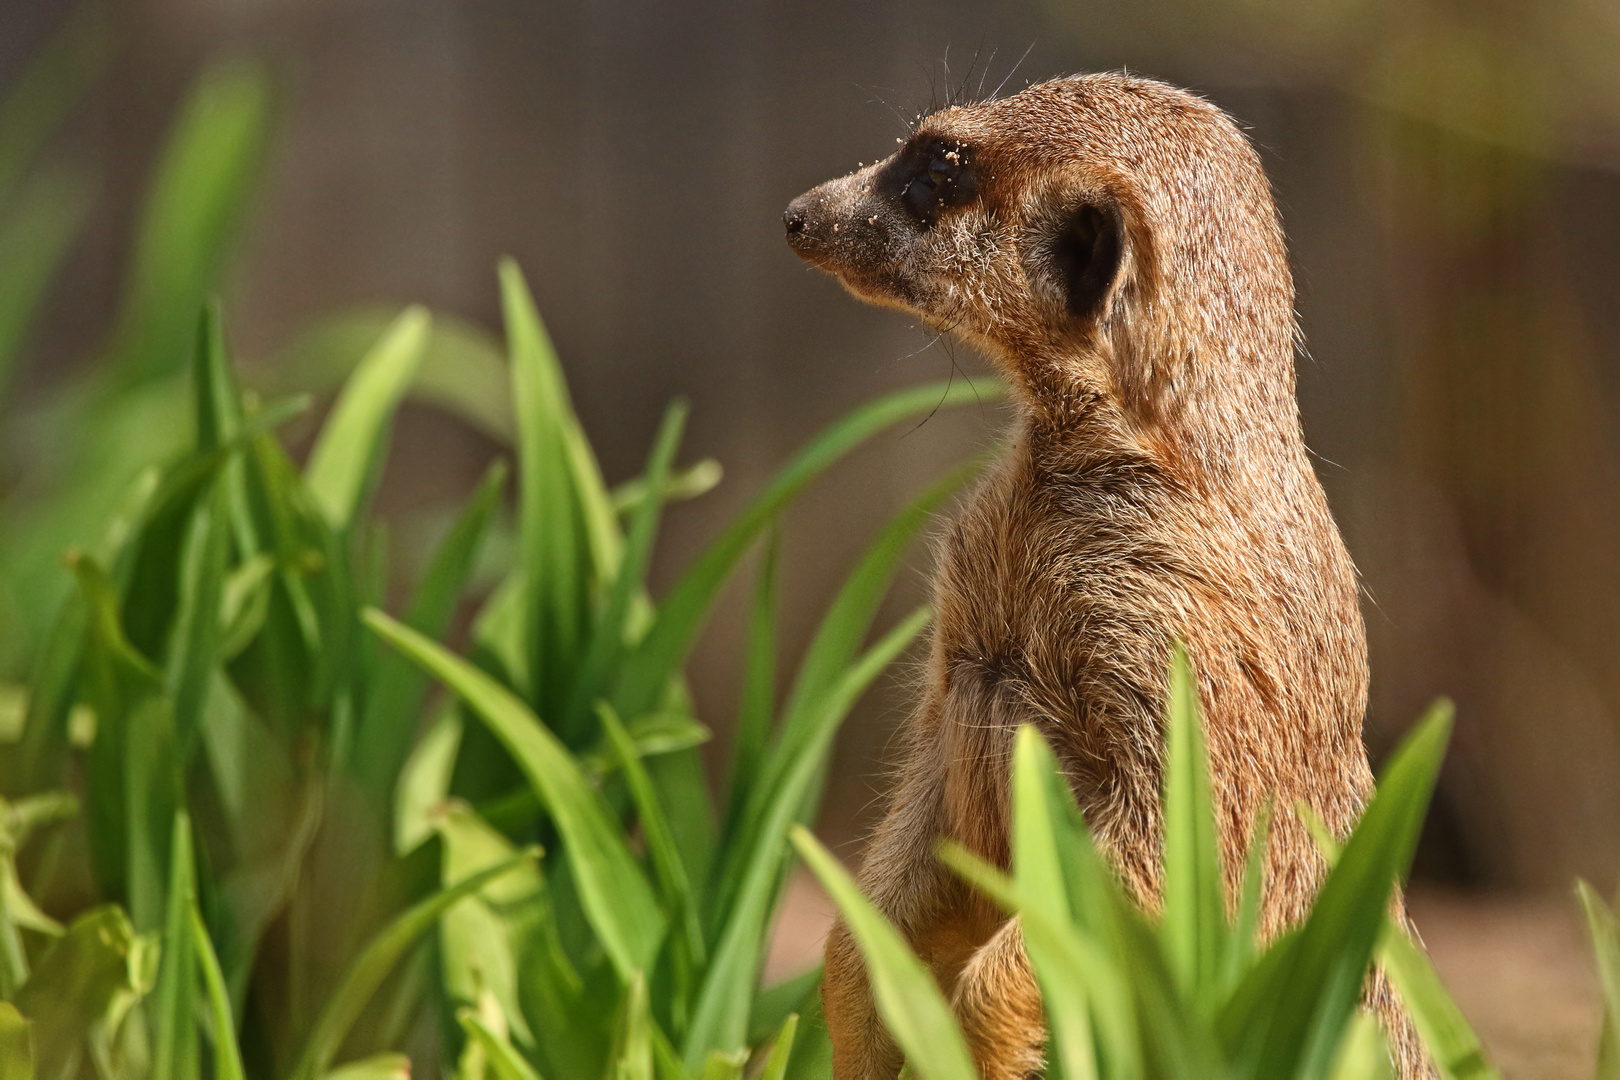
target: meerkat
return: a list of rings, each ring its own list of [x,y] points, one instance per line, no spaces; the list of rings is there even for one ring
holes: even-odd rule
[[[1138,902],[1158,907],[1162,861],[1161,782],[1168,654],[1179,638],[1194,659],[1204,710],[1227,889],[1235,889],[1255,815],[1268,799],[1278,808],[1268,848],[1262,932],[1269,936],[1302,919],[1327,868],[1293,806],[1305,802],[1341,837],[1353,827],[1373,787],[1361,731],[1369,677],[1356,574],[1307,455],[1295,394],[1295,298],[1283,233],[1258,155],[1233,121],[1208,101],[1159,82],[1115,73],[1044,81],[1004,99],[948,107],[926,116],[892,156],[794,199],[784,217],[790,247],[865,301],[902,310],[983,350],[1009,381],[1018,416],[1006,450],[943,539],[934,587],[936,615],[921,702],[909,720],[894,798],[865,855],[860,883],[946,988],[984,1078],[1025,1078],[1041,1070],[1045,1021],[1016,920],[1009,920],[936,861],[937,843],[946,837],[1005,867],[1009,858],[1009,752],[1016,727],[1030,721],[1052,742],[1095,837]],[[894,1078],[903,1059],[877,1016],[858,950],[841,922],[827,942],[823,999],[838,1080]],[[1410,1022],[1377,977],[1367,995],[1386,1023],[1402,1077],[1430,1075]]]

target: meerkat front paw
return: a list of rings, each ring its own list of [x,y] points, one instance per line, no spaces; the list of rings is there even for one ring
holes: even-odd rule
[[[959,979],[951,1002],[983,1080],[1024,1080],[1041,1075],[1044,1065],[1045,1028],[1042,1001],[1024,950],[1020,925],[1011,919],[969,960]]]

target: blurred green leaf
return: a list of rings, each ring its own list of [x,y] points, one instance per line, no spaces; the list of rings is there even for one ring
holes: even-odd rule
[[[629,733],[607,702],[600,702],[597,713],[625,777],[667,915],[684,935],[690,961],[699,967],[705,962],[705,944],[695,905],[696,900],[686,868],[670,830],[667,816]]]
[[[332,1069],[323,1074],[323,1080],[411,1080],[411,1064],[409,1058],[400,1053],[380,1053]]]
[[[81,3],[27,65],[0,105],[0,202],[4,202],[70,113],[106,70],[114,45],[110,12],[98,4]]]
[[[557,827],[571,863],[586,915],[622,978],[650,965],[666,929],[644,874],[625,844],[617,823],[560,742],[516,697],[480,670],[380,612],[372,608],[364,613],[364,622],[397,649],[446,684],[480,716],[521,767]]]
[[[832,1080],[832,1049],[823,1011],[819,984],[801,1002],[799,1023],[795,1036],[791,1059],[788,1063],[785,1080]]]
[[[1257,939],[1265,882],[1267,853],[1273,809],[1273,805],[1269,800],[1263,804],[1254,821],[1234,921],[1227,938],[1227,948],[1223,963],[1221,988],[1223,996],[1229,995],[1254,962],[1258,947]]]
[[[216,483],[210,495],[199,502],[186,535],[180,563],[180,596],[164,671],[165,691],[171,703],[179,767],[184,768],[196,744],[200,714],[205,704],[220,642],[220,621],[228,557],[229,525],[225,486]]]
[[[16,362],[17,354],[37,316],[47,291],[70,249],[82,233],[93,205],[93,186],[78,170],[50,169],[25,186],[19,197],[8,206],[0,193],[0,402],[3,398]],[[0,173],[5,170],[5,149],[0,149]],[[0,192],[7,185],[0,177]]]
[[[406,910],[372,938],[351,965],[325,1005],[304,1046],[291,1075],[297,1080],[310,1080],[324,1076],[360,1011],[409,947],[455,903],[472,894],[500,876],[535,859],[534,852],[527,852],[470,876]]]
[[[862,442],[894,423],[941,407],[998,397],[997,391],[962,379],[946,386],[928,385],[894,393],[862,406],[818,435],[779,471],[767,487],[684,574],[659,607],[657,621],[623,664],[612,700],[621,715],[635,716],[652,709],[669,678],[678,672],[721,587],[756,536],[774,520],[776,514],[824,470]]]
[[[671,710],[645,715],[626,725],[626,730],[637,757],[645,759],[692,749],[708,742],[714,734],[685,712]],[[596,747],[580,756],[581,763],[592,772],[605,776],[619,768],[619,757],[606,736]]]
[[[527,910],[526,917],[532,921],[548,906],[545,879],[536,866],[523,866],[486,886],[479,894],[467,897],[445,912],[439,925],[445,991],[452,1000],[463,1005],[474,1005],[483,991],[492,995],[502,1012],[506,1024],[524,1044],[533,1045],[535,1037],[519,1004],[516,938],[523,928],[511,926],[502,912]],[[515,852],[513,845],[464,806],[453,803],[440,808],[431,822],[444,844],[442,879],[446,885],[511,858]]]
[[[200,1075],[196,1025],[194,1017],[197,963],[192,915],[196,902],[190,822],[184,811],[174,815],[164,941],[155,998],[157,1029],[152,1074],[173,1080],[189,1080]]]
[[[368,485],[372,484],[386,451],[389,427],[422,359],[431,327],[431,318],[424,308],[410,307],[402,314],[363,358],[345,384],[312,449],[304,474],[309,492],[333,529],[342,534],[352,530]]]
[[[518,424],[520,561],[525,584],[523,630],[532,702],[545,711],[565,708],[567,685],[586,633],[592,579],[607,579],[619,563],[618,526],[592,454],[579,429],[554,349],[518,267],[509,259],[500,266],[502,301],[511,358],[512,398]],[[560,726],[558,735],[569,742],[578,732]],[[563,714],[554,718],[565,724],[573,718]]]
[[[887,1027],[906,1056],[908,1067],[925,1080],[975,1080],[978,1076],[962,1034],[936,982],[896,930],[862,894],[852,877],[803,826],[794,826],[791,841],[837,905],[860,948],[876,1004]]]
[[[116,368],[125,378],[158,375],[180,370],[190,354],[187,344],[195,314],[216,282],[267,158],[271,129],[270,78],[261,66],[235,59],[210,66],[197,80],[171,132],[154,173],[138,227],[132,264],[115,344]]]
[[[415,732],[428,679],[417,666],[392,652],[378,658],[367,684],[366,703],[357,730],[352,764],[360,779],[380,802],[399,774]],[[498,461],[487,470],[482,481],[430,559],[402,618],[405,624],[431,638],[441,638],[453,619],[505,486],[506,466]]]
[[[778,560],[780,555],[780,536],[773,530],[766,545],[753,594],[748,623],[744,678],[738,717],[732,740],[733,745],[724,836],[737,836],[763,768],[770,737],[776,689],[777,645],[776,641]]]
[[[803,973],[772,986],[763,988],[756,994],[751,1011],[747,1040],[749,1046],[762,1043],[776,1032],[789,1016],[797,1013],[808,995],[818,994],[823,974],[823,965],[818,964]]]
[[[1022,926],[1029,958],[1049,1004],[1051,1055],[1059,1063],[1064,1080],[1096,1080],[1098,1073],[1088,991],[1082,979],[1087,965],[1074,963],[1069,955],[1085,948],[1081,942],[1049,940],[1072,918],[1058,849],[1060,816],[1047,800],[1053,778],[1062,777],[1051,751],[1033,726],[1023,725],[1015,736],[1012,774],[1013,858],[1017,889],[1026,906],[1034,905],[1033,915],[1025,914]],[[1097,967],[1101,962],[1093,958],[1090,966]]]
[[[654,1080],[653,1064],[652,1027],[646,979],[642,971],[638,969],[631,974],[623,1000],[614,1047],[610,1060],[610,1080]]]
[[[476,1040],[483,1050],[498,1080],[541,1080],[540,1074],[517,1051],[506,1038],[491,1029],[472,1009],[458,1010],[457,1018],[467,1036]]]
[[[34,1054],[31,1027],[14,1005],[7,1001],[0,1001],[0,1080],[35,1080]]]
[[[673,470],[668,477],[660,497],[665,504],[698,498],[715,488],[723,477],[723,470],[719,462],[713,459],[703,459],[686,468]],[[613,510],[620,515],[633,514],[648,497],[649,487],[644,477],[637,477],[617,486],[610,492]]]
[[[739,1051],[728,1055],[714,1050],[709,1056],[699,1076],[701,1080],[741,1080],[748,1057],[747,1051]]]
[[[1377,955],[1396,994],[1405,1008],[1444,1080],[1501,1080],[1500,1073],[1488,1064],[1482,1044],[1444,987],[1423,949],[1395,922],[1386,920],[1378,941]]]
[[[1442,702],[1429,712],[1391,758],[1374,796],[1321,890],[1304,927],[1272,947],[1271,954],[1246,978],[1223,1008],[1217,1029],[1243,1076],[1266,1077],[1281,1075],[1323,1076],[1331,1064],[1339,1036],[1356,1005],[1383,919],[1388,897],[1410,861],[1451,727],[1450,703]]]
[[[108,905],[92,909],[73,921],[63,936],[52,943],[41,956],[27,984],[19,992],[14,1002],[21,1014],[32,1022],[35,1058],[39,1080],[64,1080],[66,1072],[78,1058],[85,1039],[105,1016],[119,995],[136,993],[137,988],[131,976],[131,959],[136,947],[133,929],[121,909]]]
[[[1358,1011],[1350,1019],[1337,1054],[1337,1059],[1328,1075],[1329,1080],[1394,1080],[1394,1071],[1385,1033],[1378,1019],[1365,1011]]]
[[[777,1034],[770,1054],[760,1074],[759,1080],[784,1080],[790,1062],[798,1027],[799,1017],[796,1013],[788,1016]]]
[[[1190,999],[1212,1008],[1220,988],[1221,960],[1227,945],[1221,857],[1217,839],[1206,749],[1194,671],[1183,644],[1173,646],[1170,664],[1164,793],[1164,908],[1161,926],[1167,953],[1182,992]]]
[[[664,490],[685,425],[687,406],[679,400],[668,406],[643,475],[652,497],[643,500],[633,515],[617,571],[591,625],[588,643],[579,669],[575,674],[563,731],[579,730],[578,714],[592,706],[605,693],[605,684],[623,651],[634,600],[644,592],[645,579],[664,501]]]
[[[1596,1074],[1597,1080],[1609,1080],[1620,1075],[1620,1056],[1615,1053],[1615,1042],[1620,1029],[1620,927],[1610,909],[1585,880],[1578,880],[1577,893],[1586,917],[1603,993],[1603,1030],[1600,1042]]]
[[[399,773],[395,791],[394,835],[396,853],[404,855],[433,834],[435,813],[449,795],[451,777],[463,730],[462,720],[453,708],[444,708],[412,752]]]
[[[443,409],[498,442],[511,446],[514,433],[508,366],[499,343],[474,323],[436,312],[421,363],[409,391],[411,398]],[[261,387],[322,392],[347,378],[356,357],[362,354],[398,318],[398,310],[359,308],[322,319],[279,352],[256,374]]]

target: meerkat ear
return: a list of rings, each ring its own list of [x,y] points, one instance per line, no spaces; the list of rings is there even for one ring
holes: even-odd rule
[[[1052,262],[1059,276],[1068,311],[1075,317],[1089,319],[1099,314],[1120,269],[1123,253],[1123,224],[1118,208],[1085,204],[1072,213],[1055,239],[1052,248]]]

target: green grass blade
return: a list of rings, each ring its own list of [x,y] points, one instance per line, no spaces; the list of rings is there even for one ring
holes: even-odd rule
[[[475,1040],[481,1047],[498,1080],[541,1080],[540,1074],[511,1044],[508,1040],[493,1030],[472,1009],[464,1008],[457,1012],[458,1021],[469,1039]]]
[[[433,815],[448,796],[455,763],[463,732],[463,724],[454,704],[447,704],[412,751],[399,772],[394,794],[394,840],[396,853],[403,855],[430,837],[434,830]]]
[[[120,995],[133,994],[131,957],[138,947],[134,931],[123,911],[110,904],[94,908],[70,922],[66,932],[39,957],[29,981],[13,1000],[21,1014],[32,1022],[35,1053],[41,1077],[59,1077],[78,1056],[83,1041]]]
[[[1015,738],[1012,773],[1013,862],[1018,894],[1029,904],[1037,905],[1036,918],[1025,917],[1023,925],[1030,961],[1043,990],[1049,1017],[1054,1054],[1065,1080],[1097,1080],[1097,1053],[1087,992],[1079,977],[1081,970],[1065,955],[1061,944],[1050,939],[1054,928],[1069,924],[1070,912],[1058,847],[1059,807],[1048,804],[1047,796],[1054,780],[1065,783],[1051,750],[1032,725],[1022,725]]]
[[[506,261],[500,271],[503,310],[511,359],[512,399],[517,418],[520,564],[526,582],[523,623],[526,655],[531,677],[531,700],[544,711],[564,705],[563,687],[571,678],[585,631],[592,567],[581,500],[569,465],[567,429],[573,416],[553,347],[518,268]]]
[[[1489,1064],[1481,1042],[1443,985],[1424,951],[1400,926],[1387,919],[1379,938],[1377,956],[1396,994],[1405,1007],[1444,1080],[1501,1080],[1500,1073]],[[1613,1010],[1617,1004],[1612,998],[1608,1007]]]
[[[344,534],[352,528],[367,488],[379,470],[393,416],[408,389],[423,356],[431,327],[431,318],[424,308],[408,307],[361,360],[338,397],[312,449],[304,474],[308,491],[334,530]]]
[[[210,497],[199,501],[182,550],[179,602],[164,672],[165,691],[171,702],[179,766],[184,769],[197,742],[200,715],[206,699],[221,640],[220,619],[227,566],[229,526],[225,487],[216,483]]]
[[[663,494],[682,434],[688,410],[685,402],[678,400],[669,405],[657,435],[644,474],[651,497],[643,500],[633,515],[617,572],[593,623],[584,659],[574,682],[563,730],[569,732],[579,731],[584,713],[604,694],[606,681],[622,652],[634,600],[644,594],[646,576],[664,502]]]
[[[775,699],[777,652],[776,638],[778,565],[780,552],[779,536],[774,530],[766,545],[752,599],[747,634],[744,680],[733,745],[724,835],[733,836],[740,827],[745,807],[749,804],[765,759]]]
[[[15,750],[0,765],[0,775],[9,781],[4,791],[36,791],[58,781],[68,750],[68,718],[75,703],[85,631],[87,603],[79,593],[73,593],[62,603],[34,664],[22,738]]]
[[[193,945],[202,973],[207,1007],[212,1026],[214,1075],[215,1080],[246,1080],[244,1068],[236,1033],[232,1005],[221,967],[201,915],[193,902],[190,914]]]
[[[1379,1020],[1371,1014],[1359,1012],[1352,1017],[1328,1080],[1394,1080],[1393,1065],[1385,1033]]]
[[[0,1001],[0,1080],[35,1080],[36,1070],[31,1026],[14,1005],[7,1001]]]
[[[1247,854],[1235,919],[1229,934],[1223,963],[1222,984],[1223,995],[1231,992],[1253,964],[1257,948],[1257,936],[1264,888],[1267,852],[1273,804],[1268,800],[1256,815]]]
[[[492,731],[522,769],[556,825],[569,858],[587,918],[622,978],[649,966],[663,938],[664,923],[644,873],[627,848],[617,822],[561,743],[520,700],[482,671],[373,608],[362,615],[369,627],[460,696]]]
[[[865,688],[904,650],[929,621],[931,611],[923,607],[901,622],[844,673],[807,724],[807,738],[788,772],[774,788],[738,864],[742,867],[735,901],[720,921],[721,932],[694,1011],[683,1054],[688,1069],[695,1069],[712,1049],[728,1050],[742,1044],[748,1028],[748,1015],[770,904],[775,895],[783,859],[782,838],[820,776],[840,724]]]
[[[357,729],[353,767],[361,781],[380,803],[398,776],[413,737],[428,681],[418,668],[393,653],[378,658],[367,688],[365,705]],[[506,466],[498,461],[489,468],[479,486],[431,558],[406,609],[403,623],[430,638],[437,639],[445,634],[470,577],[505,486]]]
[[[411,1080],[410,1059],[403,1054],[385,1052],[347,1063],[332,1069],[323,1075],[322,1080]]]
[[[537,867],[522,867],[458,903],[442,916],[439,937],[443,990],[454,1001],[468,1006],[489,994],[504,1019],[504,1025],[528,1046],[536,1041],[519,1002],[519,924],[549,907],[544,876]],[[442,881],[446,885],[510,858],[515,852],[510,841],[461,804],[452,802],[435,813],[433,824],[443,844]]]
[[[536,858],[531,850],[468,877],[409,908],[371,939],[352,963],[324,1007],[307,1040],[292,1073],[293,1080],[315,1080],[326,1073],[356,1018],[391,970],[422,933],[431,928],[448,908],[506,873]]]
[[[520,270],[514,260],[504,259],[499,267],[504,309],[508,315],[508,333],[513,331],[512,313],[518,314],[515,321],[533,344],[534,374],[556,418],[569,479],[581,514],[588,553],[598,579],[608,580],[617,566],[623,541],[611,498],[594,455],[575,414],[555,350],[534,305]]]
[[[598,715],[623,771],[667,913],[684,934],[691,961],[700,967],[705,961],[705,946],[689,876],[670,829],[667,816],[629,733],[608,704],[602,701],[598,708]]]
[[[714,1050],[709,1056],[699,1076],[701,1080],[741,1080],[748,1056],[745,1050],[728,1055]]]
[[[1050,748],[1033,725],[1024,724],[1015,735],[1012,772],[1013,860],[1015,879],[1020,893],[1039,905],[1043,918],[1059,925],[1070,920],[1070,910],[1058,849],[1058,808],[1048,804],[1047,795],[1054,778],[1061,776],[1060,768]]]
[[[770,1054],[760,1074],[759,1080],[785,1080],[790,1062],[795,1038],[797,1033],[799,1017],[795,1012],[787,1017],[777,1035]]]
[[[1356,1004],[1381,929],[1389,896],[1411,859],[1451,727],[1450,703],[1438,704],[1394,753],[1374,797],[1323,886],[1304,928],[1290,942],[1281,964],[1260,963],[1223,1010],[1220,1027],[1224,1041],[1244,1075],[1262,1078],[1287,1075],[1312,1080],[1325,1074]],[[1255,1001],[1266,1001],[1257,1021],[1251,1010]]]
[[[640,969],[632,973],[623,1001],[618,1031],[610,1063],[610,1080],[654,1080],[652,1025],[646,978]]]
[[[695,499],[714,489],[723,478],[723,470],[719,462],[707,457],[685,468],[672,471],[664,487],[662,498],[666,504]],[[611,492],[613,510],[621,516],[631,514],[647,498],[649,489],[643,477],[637,477],[616,486]]]
[[[137,377],[179,370],[189,356],[187,344],[197,310],[214,286],[260,176],[270,141],[272,111],[269,78],[262,68],[245,62],[227,62],[208,68],[195,84],[169,136],[153,177],[137,232],[128,290],[123,301],[116,350],[125,375]]]
[[[794,826],[792,842],[841,911],[862,952],[876,1003],[887,1027],[906,1056],[909,1067],[924,1080],[976,1080],[978,1075],[961,1031],[938,985],[898,932],[862,894],[852,877],[804,827]]]
[[[181,1080],[198,1077],[200,1068],[194,1010],[197,979],[195,941],[190,917],[196,903],[190,821],[183,812],[174,815],[164,941],[156,995],[157,1028],[153,1061],[153,1076]]]
[[[669,679],[679,670],[720,589],[755,538],[812,480],[858,445],[895,423],[939,409],[1000,396],[996,389],[959,379],[946,386],[930,384],[894,393],[864,405],[829,427],[796,454],[723,534],[688,569],[660,605],[657,621],[623,666],[612,700],[622,716],[636,716],[653,708]]]
[[[1181,988],[1188,998],[1212,1005],[1220,986],[1221,958],[1227,946],[1221,858],[1217,840],[1202,717],[1198,701],[1196,677],[1184,647],[1177,642],[1171,653],[1167,718],[1164,806],[1164,905],[1162,930],[1167,956]]]
[[[1620,1056],[1615,1053],[1615,1041],[1620,1032],[1620,928],[1611,910],[1584,880],[1578,880],[1577,891],[1588,925],[1603,992],[1603,1020],[1595,1080],[1613,1080],[1620,1075]]]
[[[790,1014],[799,1013],[808,994],[818,993],[823,975],[823,965],[818,963],[815,967],[775,985],[763,988],[756,994],[750,1017],[750,1025],[747,1037],[749,1045],[762,1043],[777,1031]]]
[[[216,298],[203,306],[198,325],[192,376],[196,434],[195,443],[197,451],[204,453],[221,449],[237,434],[242,422],[241,392],[224,343],[223,317]]]

